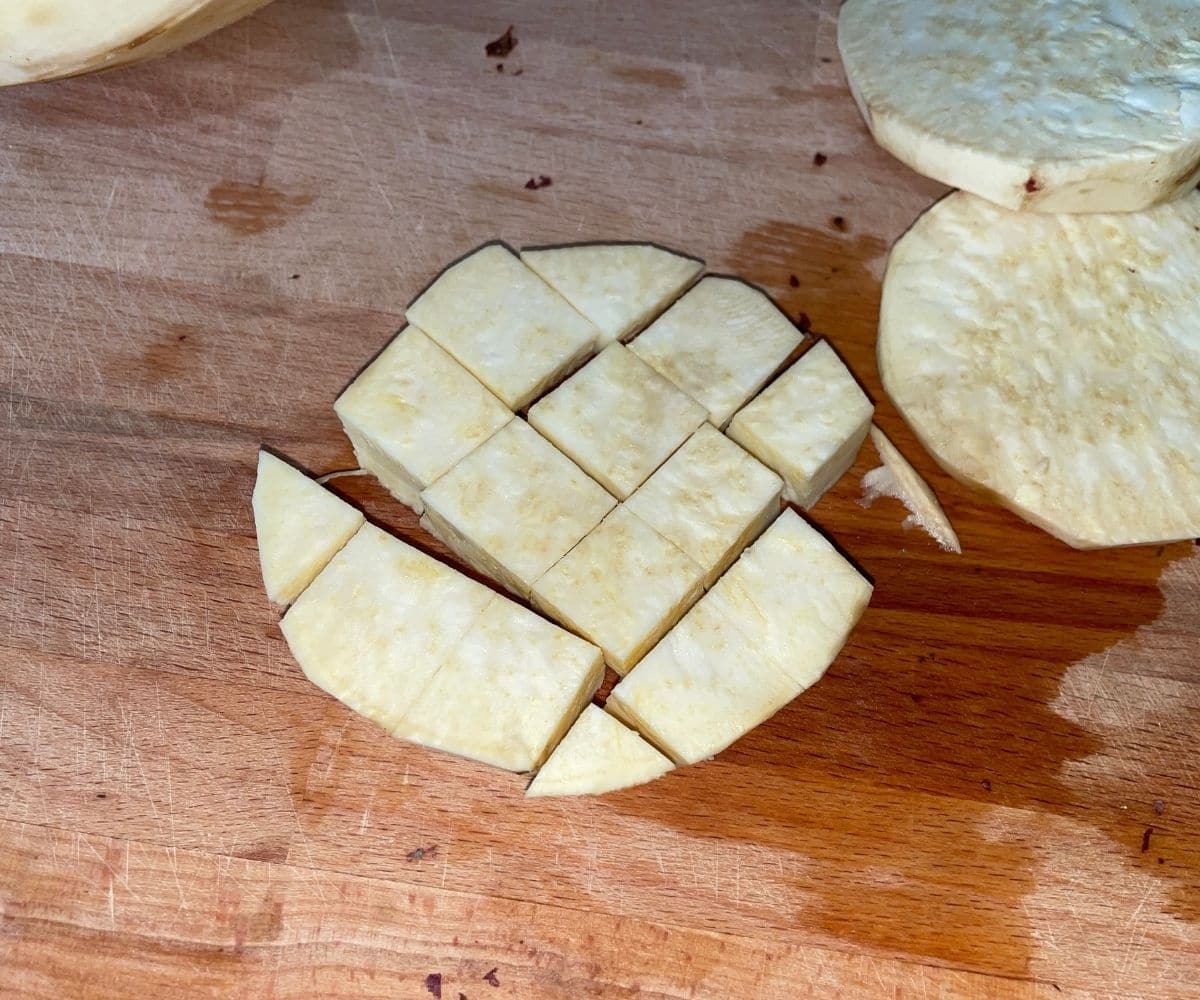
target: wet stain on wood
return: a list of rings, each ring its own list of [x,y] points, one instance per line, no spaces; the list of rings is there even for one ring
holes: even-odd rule
[[[686,80],[682,73],[671,69],[656,67],[633,66],[616,68],[612,70],[612,76],[627,82],[647,86],[666,91],[683,91],[686,87]]]
[[[314,201],[314,196],[307,194],[291,194],[261,183],[247,183],[226,181],[212,187],[207,193],[204,204],[210,219],[240,236],[256,235],[282,226]]]

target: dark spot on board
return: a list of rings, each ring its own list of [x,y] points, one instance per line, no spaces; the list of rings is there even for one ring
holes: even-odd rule
[[[536,191],[551,186],[553,182],[551,177],[545,174],[529,178],[523,187],[527,190]]]
[[[820,57],[820,62],[826,64],[832,63],[833,61],[832,57],[826,57]]]
[[[510,74],[514,77],[517,77],[522,75],[524,71],[523,67],[519,67],[514,71]]]
[[[504,64],[505,63],[501,62],[496,64],[495,68],[497,72],[504,73]]]
[[[148,375],[155,381],[165,381],[182,375],[192,364],[195,348],[197,329],[187,324],[177,324],[170,325],[160,338],[150,343],[142,351],[141,364]]]
[[[643,120],[641,119],[637,119],[634,124],[639,126],[643,125]]]
[[[1025,183],[1024,188],[1027,193],[1034,193],[1042,189],[1042,185],[1035,177],[1030,176]]]
[[[989,794],[992,790],[992,783],[989,779],[985,778],[981,780],[980,784],[983,790]]]
[[[819,167],[824,165],[827,161],[827,156],[820,152],[814,154],[812,162],[814,166]]]
[[[466,994],[459,992],[458,996],[458,1000],[467,1000]]]
[[[678,71],[666,68],[633,66],[616,68],[612,70],[612,75],[617,78],[629,82],[648,86],[667,91],[683,91],[686,86],[686,78]]]
[[[410,851],[405,855],[406,859],[409,863],[418,862],[427,859],[431,859],[437,856],[438,844],[433,844],[428,847],[418,847]]]
[[[802,311],[798,313],[795,324],[801,333],[808,334],[812,329],[812,324],[810,318],[807,313]]]
[[[436,1000],[440,1000],[442,996],[442,975],[439,973],[431,973],[426,976],[424,983],[425,988]]]
[[[283,226],[294,216],[313,202],[314,196],[306,194],[291,194],[266,185],[261,180],[257,183],[223,182],[209,189],[204,204],[210,219],[239,236],[252,236]]]
[[[302,276],[298,273],[295,273],[291,275],[289,280],[297,280]]]
[[[518,40],[514,34],[514,26],[510,24],[503,34],[485,45],[485,54],[489,57],[502,59],[508,56],[518,44]]]
[[[233,856],[246,860],[273,863],[283,863],[288,857],[288,842],[284,838],[257,842],[233,851]]]
[[[837,230],[844,233],[847,229],[847,222],[843,216],[837,215],[839,216],[833,216],[830,220],[831,225]]]
[[[1144,831],[1142,837],[1140,851],[1142,853],[1147,853],[1149,850],[1151,842],[1151,838],[1155,828],[1149,825]]]
[[[791,274],[788,280],[789,286],[793,288],[798,288],[800,284],[798,276],[794,274]]]
[[[498,967],[494,967],[482,977],[483,980],[493,987],[500,987],[500,982],[497,974],[498,970]]]
[[[1162,816],[1165,810],[1165,802],[1161,799],[1155,799],[1152,805],[1153,812],[1157,816]]]
[[[106,793],[96,793],[96,798],[99,799],[106,799],[107,797]]]

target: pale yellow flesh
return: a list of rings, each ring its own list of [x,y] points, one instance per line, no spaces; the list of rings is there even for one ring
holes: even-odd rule
[[[354,448],[360,466],[375,475],[395,498],[421,514],[420,492],[508,422],[513,414],[481,383],[415,325],[404,329],[340,396],[333,406]]]
[[[714,601],[711,591],[674,627],[613,690],[604,708],[638,731],[677,764],[692,764],[717,754],[787,704],[802,689],[760,655],[728,612]]]
[[[600,650],[498,594],[480,615],[408,712],[404,736],[418,743],[512,771],[528,772],[539,766],[592,697],[603,676],[603,660]]]
[[[723,427],[740,407],[756,394],[802,342],[803,336],[761,291],[734,279],[709,276],[700,281],[631,343],[631,350],[708,410],[709,420],[717,427]]]
[[[1136,214],[1074,215],[1013,214],[960,191],[928,210],[892,249],[884,281],[878,341],[879,370],[884,386],[926,449],[945,469],[1069,544],[1081,548],[1166,542],[1200,536],[1200,345],[1197,305],[1200,300],[1200,192]]]
[[[529,797],[595,795],[613,792],[647,783],[669,772],[673,766],[672,762],[611,715],[594,705],[588,705],[540,770],[525,793]]]
[[[264,585],[269,599],[277,604],[288,604],[296,599],[364,522],[362,514],[297,469],[266,451],[260,451],[252,504]]]
[[[492,591],[369,524],[365,523],[298,599],[283,618],[280,626],[296,660],[312,682],[393,735],[407,738],[406,714],[495,596]]]
[[[591,244],[522,251],[521,259],[599,329],[598,350],[612,342],[625,340],[657,315],[698,277],[703,268],[703,262],[647,244]]]
[[[616,503],[610,495],[529,425],[520,419],[513,420],[421,494],[426,513],[423,523],[462,557],[522,598],[528,598],[532,585],[603,519]]]
[[[706,410],[620,343],[614,343],[529,410],[529,422],[618,499],[626,499],[706,418]]]
[[[789,507],[740,558],[705,597],[724,612],[745,634],[745,639],[760,656],[798,685],[798,691],[809,687],[820,678],[837,655],[868,604],[873,586],[819,533]]]
[[[623,676],[702,594],[704,571],[683,552],[623,506],[616,509],[545,574],[532,588],[533,603],[552,617],[600,646],[610,667]]]
[[[86,73],[160,56],[198,39],[263,7],[268,0],[77,0],[5,0],[0,6],[0,86]]]
[[[782,479],[710,424],[702,425],[623,505],[690,556],[705,571],[705,587],[710,586],[740,554],[779,514]]]
[[[904,523],[905,527],[916,525],[924,529],[945,551],[961,553],[961,546],[957,535],[936,496],[928,485],[879,428],[873,425],[869,435],[884,465],[865,473],[862,483],[864,490],[864,503],[868,505],[880,496],[889,496],[902,502],[910,513]]]
[[[522,410],[591,355],[599,333],[596,328],[505,247],[490,244],[447,269],[407,310],[408,321],[423,330],[474,375],[511,410]]]
[[[783,477],[785,484],[784,499],[807,510],[848,470],[867,434],[874,408],[843,362],[824,339],[813,346],[761,394],[735,415],[728,428],[728,435]]]

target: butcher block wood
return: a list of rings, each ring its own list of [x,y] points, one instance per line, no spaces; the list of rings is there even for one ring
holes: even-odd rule
[[[882,393],[872,354],[886,248],[942,190],[874,147],[847,92],[835,49],[836,2],[476,3],[283,0],[167,60],[108,74],[0,92],[0,382],[0,995],[6,997],[689,998],[1119,998],[1200,996],[1200,557],[1194,544],[1077,553],[951,482],[921,450]],[[961,557],[940,552],[889,499],[861,508],[858,480],[876,461],[871,446],[812,515],[876,582],[873,604],[820,684],[715,760],[599,800],[523,800],[524,779],[391,740],[308,683],[290,657],[259,579],[250,503],[257,448],[265,443],[319,473],[354,465],[331,408],[334,397],[401,324],[405,306],[445,263],[493,237],[518,245],[610,238],[660,241],[762,285],[790,315],[831,338],[878,404],[877,421],[936,488],[964,543]],[[338,478],[331,486],[405,539],[441,551],[369,478]],[[519,45],[501,61],[483,51],[511,23]]]

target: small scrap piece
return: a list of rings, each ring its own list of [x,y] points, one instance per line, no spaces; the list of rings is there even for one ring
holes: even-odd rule
[[[613,716],[594,705],[588,705],[539,771],[526,792],[527,797],[597,795],[637,786],[659,778],[673,768],[672,762]]]
[[[864,506],[868,506],[882,495],[899,500],[910,512],[904,523],[904,527],[921,526],[944,551],[962,553],[958,537],[931,488],[877,426],[872,425],[870,431],[871,440],[884,464],[867,472],[863,478]]]
[[[624,341],[638,331],[696,280],[703,269],[703,262],[650,244],[588,244],[521,251],[521,259],[599,329],[598,350],[614,341]]]
[[[528,772],[539,766],[590,701],[604,676],[601,650],[498,594],[474,623],[407,713],[405,737],[421,744],[511,771]]]
[[[514,419],[421,494],[425,512],[420,523],[467,562],[523,599],[528,599],[532,585],[603,519],[616,504],[610,494],[524,421]]]
[[[569,456],[618,499],[625,499],[705,421],[706,410],[620,343],[613,343],[575,374],[529,409],[528,422]]]
[[[706,422],[622,505],[696,561],[705,572],[705,587],[711,586],[738,556],[779,514],[783,480],[733,441]]]
[[[354,448],[360,466],[373,474],[397,500],[421,514],[420,492],[512,419],[512,412],[456,360],[418,328],[410,325],[400,333],[339,397],[333,406]]]
[[[678,548],[622,505],[617,508],[557,563],[533,586],[532,599],[537,608],[603,648],[606,661],[618,674],[625,675],[703,593],[704,570]]]
[[[262,574],[267,595],[272,602],[283,605],[292,603],[364,523],[364,515],[291,465],[263,449],[259,454],[252,504]]]
[[[753,401],[736,414],[727,429],[730,436],[785,479],[784,499],[808,510],[849,469],[867,433],[873,413],[873,405],[827,341],[819,341]]]
[[[419,327],[464,366],[511,409],[520,411],[589,356],[600,332],[505,247],[491,243],[448,268],[406,311],[409,322]]]
[[[710,422],[722,429],[737,410],[759,391],[802,342],[804,337],[763,292],[736,279],[708,276],[700,281],[631,343],[632,351],[708,409]]]

